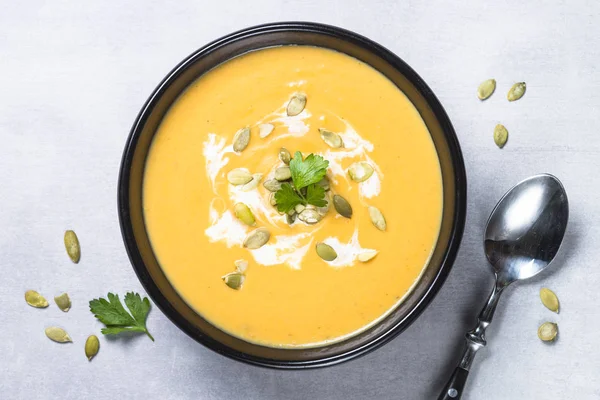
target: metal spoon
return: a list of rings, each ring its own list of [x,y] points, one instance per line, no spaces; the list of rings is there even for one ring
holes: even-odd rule
[[[493,268],[496,279],[495,286],[485,306],[479,315],[477,326],[466,335],[467,345],[459,364],[437,400],[456,400],[461,398],[468,374],[476,352],[486,345],[485,331],[492,319],[501,294],[505,288],[515,281],[529,278],[537,274],[547,267],[556,255],[562,241],[568,221],[568,201],[566,193],[560,181],[552,175],[540,174],[529,178],[519,183],[506,193],[493,210],[487,223],[484,241],[485,253]]]

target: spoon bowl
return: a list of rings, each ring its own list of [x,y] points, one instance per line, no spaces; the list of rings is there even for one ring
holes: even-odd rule
[[[565,233],[568,219],[568,201],[566,193],[560,181],[554,175],[542,174],[525,179],[506,193],[491,213],[485,232],[484,245],[486,255],[497,277],[505,286],[517,280],[529,278],[537,274],[549,265],[557,253]]]

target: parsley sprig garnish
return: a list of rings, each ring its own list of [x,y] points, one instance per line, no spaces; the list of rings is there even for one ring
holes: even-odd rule
[[[275,198],[278,211],[286,213],[293,209],[298,205],[306,205],[310,204],[319,207],[323,207],[327,205],[325,198],[325,189],[321,186],[316,184],[325,177],[329,162],[319,155],[311,154],[303,159],[301,152],[297,151],[294,156],[289,165],[293,184],[287,183],[282,184],[281,188],[275,194]]]
[[[147,297],[142,299],[140,295],[129,291],[125,296],[124,301],[130,313],[127,312],[120,301],[119,296],[112,293],[108,293],[107,300],[103,298],[94,299],[89,302],[90,311],[94,314],[97,319],[107,326],[100,331],[105,335],[112,335],[124,332],[139,332],[146,333],[151,340],[154,341],[146,326],[146,319],[150,309],[150,303]]]

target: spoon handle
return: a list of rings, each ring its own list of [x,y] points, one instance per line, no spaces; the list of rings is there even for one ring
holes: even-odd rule
[[[460,367],[456,367],[451,377],[445,386],[442,392],[438,398],[438,400],[456,400],[461,398],[463,391],[468,375],[469,371],[464,369]]]
[[[466,347],[458,367],[457,367],[438,398],[438,400],[459,400],[462,396],[468,375],[471,366],[477,351],[486,345],[485,331],[491,322],[502,291],[506,285],[502,285],[497,278],[495,286],[479,316],[477,326],[466,334]]]

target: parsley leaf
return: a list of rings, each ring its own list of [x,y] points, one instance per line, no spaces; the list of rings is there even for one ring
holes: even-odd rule
[[[321,186],[316,184],[325,177],[329,163],[322,156],[311,154],[304,160],[301,152],[297,151],[289,164],[293,185],[285,182],[275,194],[275,199],[278,211],[284,213],[291,211],[299,204],[306,205],[311,204],[318,207],[323,207],[327,205],[325,198],[325,189]]]
[[[317,207],[324,207],[327,205],[327,201],[325,199],[325,188],[316,184],[312,184],[307,187],[306,202],[313,205]]]
[[[281,187],[275,194],[275,198],[277,206],[278,211],[285,213],[295,208],[294,207],[299,204],[305,204],[304,200],[293,188],[289,183],[284,183]]]
[[[318,182],[326,175],[326,171],[329,165],[328,161],[324,160],[322,156],[311,154],[303,160],[301,152],[297,151],[294,156],[289,165],[291,172],[292,179],[294,183],[296,190],[299,190],[310,185]]]
[[[124,332],[142,332],[147,334],[152,341],[155,341],[146,326],[146,319],[150,309],[150,303],[147,297],[142,299],[140,295],[130,292],[125,295],[125,303],[130,312],[129,314],[123,306],[118,295],[109,292],[107,296],[108,300],[102,298],[90,300],[89,304],[90,310],[98,320],[107,326],[100,331],[106,335],[112,335]]]

